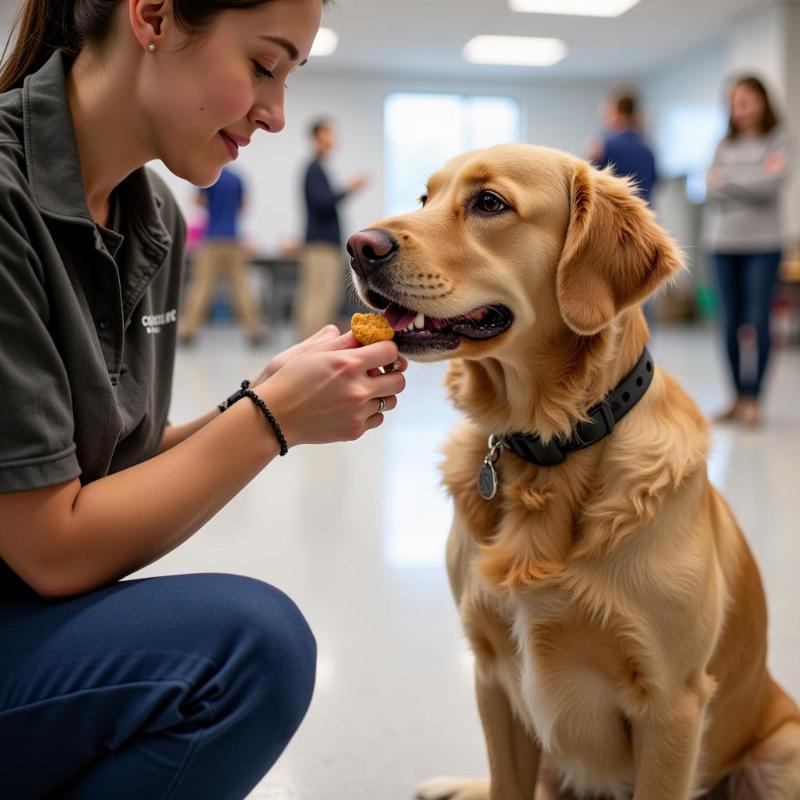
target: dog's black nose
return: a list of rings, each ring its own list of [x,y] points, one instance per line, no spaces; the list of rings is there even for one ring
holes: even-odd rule
[[[398,244],[390,232],[382,229],[365,229],[349,237],[347,244],[347,251],[350,256],[352,268],[363,278],[365,278],[384,264],[393,258],[398,249]]]

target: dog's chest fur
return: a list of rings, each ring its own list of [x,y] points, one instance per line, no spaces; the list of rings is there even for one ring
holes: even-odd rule
[[[572,608],[569,597],[557,587],[540,589],[523,598],[513,599],[490,592],[474,573],[465,582],[461,606],[462,620],[476,655],[478,671],[501,684],[516,715],[539,740],[550,767],[576,791],[613,798],[630,798],[633,774],[633,762],[629,728],[621,707],[620,687],[624,691],[631,667],[620,655],[613,631],[603,629]]]
[[[456,520],[448,547],[448,569],[465,629],[474,650],[479,673],[502,686],[517,716],[541,743],[548,763],[577,792],[616,798],[630,797],[633,778],[633,756],[628,718],[644,709],[657,673],[658,643],[654,641],[651,621],[633,594],[615,586],[614,576],[596,567],[598,560],[575,558],[585,531],[576,515],[592,501],[591,458],[573,457],[568,480],[560,480],[558,471],[537,470],[511,457],[501,464],[502,494],[491,503],[481,499],[474,480],[486,448],[482,438],[469,425],[455,433],[447,447],[448,459],[444,466],[445,482],[455,500]]]

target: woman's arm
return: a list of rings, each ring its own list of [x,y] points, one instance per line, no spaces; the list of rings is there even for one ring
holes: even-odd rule
[[[246,397],[176,445],[144,462],[81,487],[77,479],[56,486],[29,491],[0,494],[0,557],[41,595],[52,597],[70,596],[106,585],[148,564],[184,542],[258,474],[280,451],[274,434],[254,402]],[[397,357],[397,346],[388,341],[358,349],[350,333],[330,344],[328,350],[311,352],[283,366],[270,380],[255,388],[282,426],[289,445],[352,440],[382,423],[375,399],[388,396],[387,410],[394,407],[396,395],[405,387],[403,374],[368,374]]]
[[[162,439],[156,454],[158,455],[170,449],[184,440],[199,430],[221,414],[218,408],[191,422],[178,426],[166,426],[162,435]]]
[[[789,171],[790,157],[790,139],[785,133],[778,136],[766,154],[762,163],[721,169],[715,192],[719,198],[735,198],[757,202],[773,199],[780,191]]]
[[[270,378],[283,366],[301,355],[316,351],[323,350],[341,336],[339,329],[335,325],[331,324],[322,328],[316,333],[307,339],[296,344],[284,351],[274,356],[253,383],[257,386]],[[166,426],[162,435],[162,439],[157,454],[164,452],[190,436],[199,430],[220,414],[220,410],[216,409],[193,421],[179,426]],[[401,372],[407,367],[407,362],[403,359]]]
[[[346,190],[334,190],[320,164],[314,163],[310,167],[306,177],[306,196],[309,207],[322,214],[331,212],[336,206],[347,194]]]
[[[240,401],[214,422],[166,452],[126,470],[108,476],[82,487],[77,479],[54,487],[0,495],[0,556],[41,595],[52,597],[67,596],[91,590],[129,574],[167,553],[193,534],[278,454],[278,443],[253,403]]]

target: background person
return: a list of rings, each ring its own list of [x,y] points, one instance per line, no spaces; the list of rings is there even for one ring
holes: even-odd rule
[[[301,259],[294,315],[296,332],[302,340],[320,327],[335,320],[342,304],[345,275],[344,259],[338,206],[347,197],[364,186],[369,181],[365,173],[356,177],[342,189],[333,187],[326,171],[325,161],[336,146],[336,133],[332,122],[328,119],[315,121],[310,128],[313,147],[313,157],[305,171],[303,189],[306,217],[305,242]]]
[[[605,125],[607,132],[603,140],[590,147],[589,159],[598,168],[612,167],[616,175],[627,176],[633,179],[641,197],[650,205],[652,200],[652,194],[657,178],[655,159],[654,153],[642,136],[639,115],[639,105],[636,97],[631,91],[619,90],[611,95],[605,104],[604,111]]]
[[[240,240],[239,219],[245,204],[245,185],[237,173],[226,167],[212,186],[201,189],[198,193],[197,201],[207,209],[207,223],[204,241],[197,248],[188,285],[180,341],[187,344],[192,342],[207,316],[219,278],[224,278],[229,284],[236,314],[244,329],[250,345],[260,345],[265,339],[259,306],[252,295],[248,282],[247,252]]]
[[[756,76],[743,76],[734,82],[729,95],[729,125],[727,134],[717,147],[707,178],[708,189],[704,223],[705,241],[716,270],[723,316],[726,353],[735,393],[734,401],[716,417],[718,421],[739,420],[752,426],[760,422],[760,400],[770,353],[770,312],[780,264],[782,239],[780,197],[790,165],[790,139],[780,124],[764,84]],[[755,357],[746,358],[749,351]]]

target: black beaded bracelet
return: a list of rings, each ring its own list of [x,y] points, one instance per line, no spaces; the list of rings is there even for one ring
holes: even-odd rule
[[[244,380],[241,384],[241,388],[222,403],[218,404],[218,409],[223,412],[232,405],[243,397],[247,397],[253,401],[263,414],[272,428],[278,440],[280,447],[280,456],[285,456],[288,452],[288,446],[279,424],[264,402],[254,391],[249,388],[250,384],[250,380]]]

